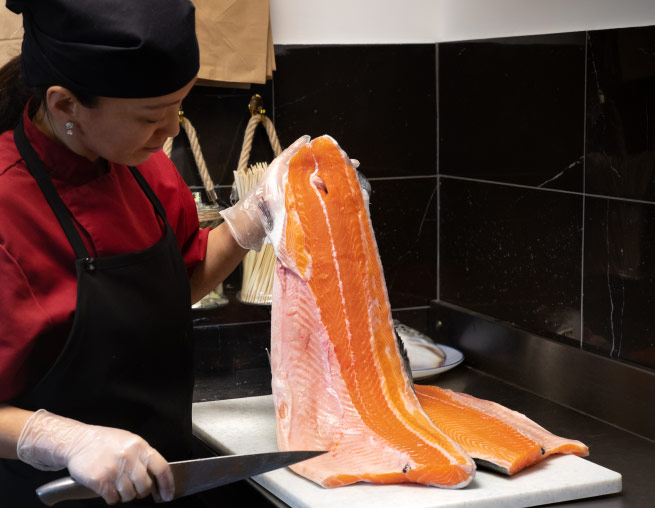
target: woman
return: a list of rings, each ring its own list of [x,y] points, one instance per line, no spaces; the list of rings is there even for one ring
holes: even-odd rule
[[[258,215],[271,189],[279,188],[285,164],[305,139],[301,139],[274,161],[263,185],[225,214],[226,223],[211,231],[199,230],[195,204],[186,185],[161,150],[165,139],[178,133],[178,109],[193,85],[199,67],[193,5],[187,0],[7,0],[7,8],[23,15],[24,35],[22,55],[0,71],[2,133],[0,137],[0,471],[0,505],[11,507],[42,506],[34,494],[35,487],[62,476],[64,467],[78,481],[94,490],[104,499],[68,505],[85,507],[149,497],[155,482],[162,499],[170,500],[174,484],[167,461],[189,458],[191,397],[193,386],[190,305],[210,291],[235,268],[249,248],[259,248],[265,234]]]

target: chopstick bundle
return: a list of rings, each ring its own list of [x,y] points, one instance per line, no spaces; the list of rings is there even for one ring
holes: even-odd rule
[[[259,304],[272,304],[273,277],[276,259],[273,247],[270,243],[265,243],[259,252],[249,251],[242,262],[243,270],[242,284],[240,298],[243,302]],[[233,171],[235,185],[239,200],[256,185],[268,166],[266,163],[257,163],[244,170]]]

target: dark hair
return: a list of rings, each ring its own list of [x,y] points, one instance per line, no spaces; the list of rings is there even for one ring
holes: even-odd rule
[[[13,58],[0,69],[0,133],[14,129],[18,123],[26,105],[30,103],[29,115],[33,116],[45,99],[48,88],[56,84],[35,88],[30,88],[24,82],[21,75],[21,59],[20,55]],[[89,108],[95,107],[98,102],[98,97],[70,90],[82,105]]]

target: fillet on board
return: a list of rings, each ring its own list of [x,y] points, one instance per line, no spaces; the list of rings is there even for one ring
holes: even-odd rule
[[[435,386],[415,385],[415,389],[422,407],[435,424],[456,441],[472,456],[477,463],[508,475],[514,474],[552,454],[572,454],[586,457],[589,453],[588,447],[579,441],[561,437],[553,434],[522,414],[494,402]]]
[[[322,136],[305,145],[290,159],[283,206],[274,206],[266,212],[269,219],[269,234],[278,258],[273,289],[271,358],[278,444],[281,450],[330,450],[327,454],[293,466],[294,471],[325,487],[336,487],[357,482],[390,483],[412,482],[449,488],[465,487],[475,474],[475,464],[465,451],[433,424],[422,410],[405,367],[402,350],[395,335],[382,268],[364,196],[350,160],[330,136]]]

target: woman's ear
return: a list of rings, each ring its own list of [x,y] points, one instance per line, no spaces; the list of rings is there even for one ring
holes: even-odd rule
[[[64,122],[74,120],[79,106],[79,102],[74,94],[66,88],[61,86],[50,86],[46,93],[46,99],[47,109],[53,118],[53,119]]]

